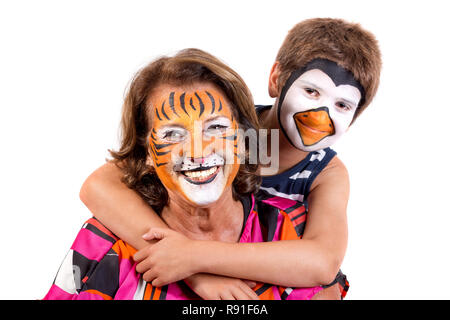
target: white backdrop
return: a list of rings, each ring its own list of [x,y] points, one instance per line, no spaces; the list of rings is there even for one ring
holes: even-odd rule
[[[360,1],[227,1],[20,1],[0,2],[0,153],[1,273],[0,299],[38,299],[43,297],[49,288],[60,264],[82,223],[90,214],[77,197],[83,180],[105,160],[107,149],[117,147],[118,127],[124,91],[133,74],[152,58],[188,47],[197,47],[216,55],[240,73],[252,90],[256,103],[272,104],[267,92],[268,75],[278,49],[288,30],[297,22],[310,17],[338,17],[360,23],[375,34],[379,40],[384,62],[380,89],[374,101],[335,148],[350,172],[352,189],[349,207],[349,245],[342,269],[348,275],[351,285],[347,299],[449,299],[449,215],[447,182],[450,178],[447,155],[450,108],[449,97],[449,42],[447,33],[450,27],[445,1],[395,1],[371,3]]]

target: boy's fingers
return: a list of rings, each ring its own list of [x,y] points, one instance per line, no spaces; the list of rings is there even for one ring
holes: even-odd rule
[[[259,300],[259,296],[250,288],[254,288],[256,285],[256,283],[251,281],[245,281],[248,282],[252,282],[253,286],[249,286],[248,283],[246,283],[247,285],[242,286],[242,290],[248,295],[247,299],[254,300]]]
[[[151,269],[151,263],[150,259],[144,259],[143,261],[139,262],[136,266],[136,271],[139,273],[143,273]]]
[[[246,285],[251,288],[254,288],[256,286],[256,282],[248,280],[243,280]]]
[[[151,228],[149,231],[142,236],[144,240],[160,240],[167,236],[167,230],[166,230],[159,228]]]

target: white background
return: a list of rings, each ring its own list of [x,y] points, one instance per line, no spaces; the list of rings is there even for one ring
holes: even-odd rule
[[[118,127],[124,91],[133,74],[142,66],[159,55],[170,54],[187,47],[197,47],[216,55],[240,73],[252,90],[256,103],[272,104],[267,92],[268,75],[278,49],[289,29],[303,19],[314,17],[338,17],[361,24],[378,37],[384,63],[380,88],[374,101],[335,148],[350,171],[352,189],[349,207],[349,246],[342,268],[352,284],[347,299],[449,299],[450,278],[448,182],[450,178],[448,163],[450,69],[448,32],[450,26],[446,1],[308,1],[227,1],[5,1],[0,3],[0,171],[0,214],[1,273],[0,299],[40,299],[47,292],[62,260],[83,222],[90,214],[77,197],[84,178],[104,162],[108,148],[117,147]]]

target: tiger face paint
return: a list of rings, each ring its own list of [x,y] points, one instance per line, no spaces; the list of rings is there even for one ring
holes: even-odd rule
[[[348,70],[341,67],[334,62],[323,59],[315,59],[302,68],[294,72],[287,81],[278,100],[278,119],[282,131],[294,147],[307,152],[323,149],[332,145],[346,132],[353,118],[357,108],[364,99],[364,89]]]
[[[152,99],[153,110],[150,136],[149,137],[149,149],[153,165],[160,180],[168,190],[176,192],[195,205],[200,206],[205,206],[218,200],[226,188],[230,187],[240,167],[238,155],[238,125],[224,96],[219,92],[211,88],[204,90],[191,91],[171,90],[174,88],[167,88],[168,90],[159,91]]]

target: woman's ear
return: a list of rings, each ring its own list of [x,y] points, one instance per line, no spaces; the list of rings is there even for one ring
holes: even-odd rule
[[[272,67],[269,77],[269,85],[268,89],[270,97],[274,98],[278,97],[279,93],[279,89],[278,88],[280,72],[279,63],[277,60]]]
[[[146,165],[149,166],[153,167],[154,166],[154,162],[151,155],[149,149],[147,152],[146,163]],[[151,148],[150,146],[147,148]]]

